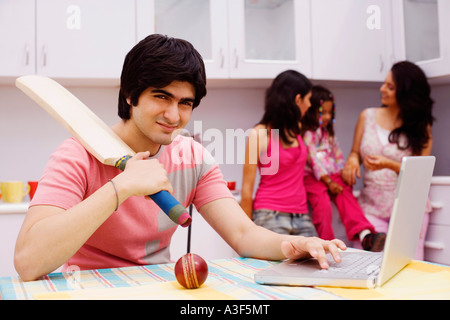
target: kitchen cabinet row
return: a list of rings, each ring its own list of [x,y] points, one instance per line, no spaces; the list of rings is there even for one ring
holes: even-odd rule
[[[134,44],[150,33],[160,33],[190,40],[204,57],[208,79],[271,79],[285,69],[295,69],[314,79],[353,81],[382,81],[394,61],[407,59],[415,62],[423,68],[429,77],[450,76],[450,1],[446,0],[257,0],[55,0],[0,0],[0,78],[7,79],[33,73],[64,79],[109,79],[117,82],[125,55]]]

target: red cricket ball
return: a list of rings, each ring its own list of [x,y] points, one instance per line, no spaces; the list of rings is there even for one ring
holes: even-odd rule
[[[180,258],[175,265],[175,275],[178,282],[184,287],[188,289],[194,289],[199,287],[206,281],[208,274],[208,268],[207,264],[203,258],[196,254],[188,253]]]

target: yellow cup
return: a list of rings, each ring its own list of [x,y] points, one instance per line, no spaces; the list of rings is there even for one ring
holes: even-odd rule
[[[26,183],[21,181],[8,181],[4,182],[0,182],[0,189],[2,197],[3,202],[14,203],[18,203],[22,202],[24,197],[28,194],[30,190],[30,186]]]

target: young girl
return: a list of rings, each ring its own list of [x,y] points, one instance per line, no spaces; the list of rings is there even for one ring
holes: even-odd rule
[[[313,84],[302,74],[293,70],[287,70],[278,75],[266,91],[265,110],[262,119],[253,129],[250,134],[246,149],[246,161],[244,165],[241,198],[241,206],[250,218],[258,225],[281,234],[308,236],[317,236],[316,230],[308,213],[307,198],[303,181],[304,171],[307,160],[307,151],[301,136],[301,119],[310,105],[311,88]],[[253,192],[256,176],[259,171],[260,179],[254,198]],[[251,154],[255,155],[253,160]]]
[[[311,107],[306,113],[302,120],[302,130],[304,142],[308,151],[308,159],[305,171],[304,182],[307,194],[307,199],[313,210],[312,215],[314,224],[320,237],[327,240],[334,239],[334,233],[332,227],[332,209],[331,200],[335,203],[346,231],[349,241],[360,240],[363,248],[370,251],[380,251],[384,248],[385,233],[375,233],[374,227],[366,218],[357,200],[353,195],[352,188],[341,180],[340,172],[346,163],[334,133],[333,125],[335,114],[335,107],[333,95],[328,89],[316,85],[312,89]]]

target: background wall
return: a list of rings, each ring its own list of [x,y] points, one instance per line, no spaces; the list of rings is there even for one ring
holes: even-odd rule
[[[69,134],[43,110],[12,85],[2,85],[0,89],[0,181],[11,180],[38,180],[52,152]],[[220,132],[224,138],[227,130],[237,131],[237,129],[247,130],[260,120],[263,113],[264,92],[270,81],[255,81],[245,83],[227,80],[225,83],[213,85],[209,88],[208,94],[194,113],[188,128],[194,134],[195,122],[200,121],[204,140],[203,145],[208,146],[214,143],[214,139],[207,140],[207,133],[212,131],[220,141]],[[326,82],[321,84],[327,85],[335,94],[337,106],[336,132],[345,155],[349,153],[352,143],[354,127],[360,112],[366,107],[379,106],[379,83]],[[433,89],[433,97],[436,102],[433,115],[438,119],[433,127],[434,142],[433,153],[437,158],[434,176],[450,176],[450,151],[448,147],[450,112],[448,105],[450,101],[450,84],[434,84]],[[118,121],[117,111],[117,87],[68,87],[72,92],[86,104],[107,123],[111,125]],[[25,214],[1,214],[0,237],[3,244],[0,248],[0,276],[15,275],[12,259],[14,250],[15,240]],[[236,140],[232,164],[221,163],[220,165],[226,180],[235,180],[239,190],[242,182],[242,164],[243,150],[244,146],[239,147]],[[186,236],[181,229],[177,234],[173,243],[179,246],[172,249],[184,253]],[[217,248],[229,248],[217,237],[212,237]],[[362,186],[360,179],[355,188]],[[345,236],[337,233],[337,236]]]
[[[69,134],[58,123],[14,86],[4,85],[0,87],[0,154],[1,158],[0,181],[11,180],[38,180],[51,153]],[[213,139],[205,140],[205,132],[221,133],[224,139],[227,129],[240,129],[244,131],[252,127],[262,117],[265,88],[271,84],[269,80],[243,84],[229,80],[225,85],[212,85],[208,90],[208,94],[194,112],[187,129],[193,134],[195,121],[201,121],[201,128],[203,136],[203,144],[207,146],[218,145]],[[334,92],[337,106],[336,123],[336,132],[345,155],[349,154],[352,143],[354,126],[360,113],[365,107],[379,107],[379,83],[321,82]],[[448,146],[450,115],[450,84],[435,84],[433,88],[432,95],[435,101],[434,114],[437,120],[433,127],[434,142],[433,153],[437,158],[434,175],[450,175],[450,151]],[[111,125],[118,121],[117,110],[117,87],[68,87],[72,92],[107,123]],[[243,150],[239,142],[234,141],[234,159],[231,163],[224,158],[220,164],[226,180],[235,180],[240,189],[242,173]]]

